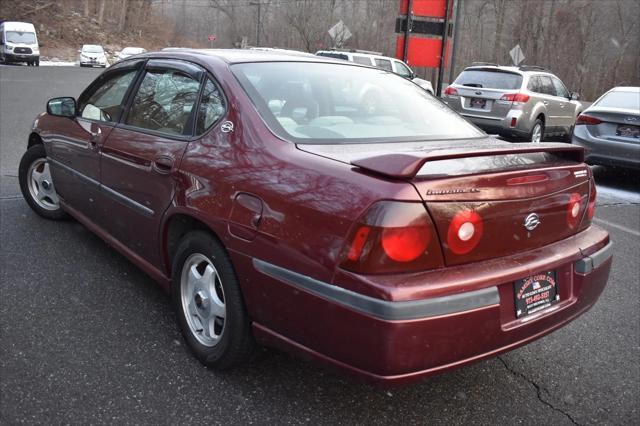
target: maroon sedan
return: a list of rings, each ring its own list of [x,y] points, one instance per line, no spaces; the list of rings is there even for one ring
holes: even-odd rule
[[[209,367],[228,368],[246,360],[256,342],[296,352],[378,383],[403,383],[511,350],[563,326],[593,306],[606,285],[611,265],[612,246],[607,232],[592,224],[596,192],[591,170],[584,164],[582,148],[561,144],[509,144],[492,139],[411,82],[383,70],[317,57],[245,50],[180,50],[139,55],[110,67],[77,98],[53,98],[34,123],[20,167],[20,185],[26,201],[40,215],[53,220],[73,216],[171,291],[184,337],[198,359]]]

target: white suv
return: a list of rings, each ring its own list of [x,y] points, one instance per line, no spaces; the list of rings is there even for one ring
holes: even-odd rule
[[[431,82],[416,77],[412,69],[405,63],[397,59],[380,55],[374,52],[370,52],[358,50],[323,50],[316,52],[316,55],[350,61],[356,63],[380,68],[394,73],[410,80],[433,95],[434,91]]]

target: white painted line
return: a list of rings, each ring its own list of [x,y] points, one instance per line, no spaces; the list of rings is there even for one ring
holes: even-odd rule
[[[629,228],[624,226],[597,218],[594,218],[593,221],[609,226],[636,236],[640,237],[640,231]]]

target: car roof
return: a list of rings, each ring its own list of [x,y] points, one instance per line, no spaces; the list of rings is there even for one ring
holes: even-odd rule
[[[316,52],[316,55],[322,54],[340,54],[349,55],[347,54],[355,55],[372,58],[376,58],[389,60],[402,62],[401,60],[393,57],[384,56],[384,55],[372,52],[355,51],[339,50],[320,50]]]
[[[513,66],[509,66],[493,65],[488,64],[484,65],[473,65],[465,68],[464,70],[487,70],[504,71],[522,75],[540,74],[552,76],[556,76],[554,73],[541,67],[535,67],[522,69],[521,67]]]
[[[159,57],[181,59],[195,58],[206,62],[208,58],[221,60],[229,64],[253,62],[311,62],[334,63],[344,63],[344,61],[331,58],[318,56],[304,52],[293,51],[281,49],[275,50],[230,49],[203,49],[181,48],[166,48],[159,52],[150,52],[143,54],[143,57]]]
[[[612,88],[608,91],[611,92],[625,92],[636,93],[640,93],[640,87],[628,86],[620,86]]]

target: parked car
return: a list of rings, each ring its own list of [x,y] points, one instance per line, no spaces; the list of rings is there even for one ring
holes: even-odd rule
[[[383,56],[376,52],[371,52],[359,50],[319,50],[315,55],[351,61],[359,64],[371,66],[383,69],[394,73],[412,81],[425,90],[434,95],[434,91],[431,82],[417,77],[413,71],[407,64],[400,60],[394,58]]]
[[[117,60],[122,60],[134,55],[140,54],[146,52],[146,49],[138,47],[125,47],[122,51],[118,52],[117,57],[116,55]]]
[[[87,45],[82,46],[81,50],[77,51],[80,53],[79,62],[80,67],[90,66],[91,67],[97,66],[102,67],[106,67],[108,64],[107,56],[102,46],[98,45]]]
[[[578,116],[573,134],[573,144],[586,148],[586,161],[590,164],[599,164],[607,166],[616,166],[628,168],[640,169],[640,87],[617,87],[608,91],[598,99]]]
[[[582,110],[582,105],[578,100],[578,94],[570,92],[558,77],[541,67],[533,66],[510,67],[482,63],[465,69],[443,93],[443,100],[452,108],[476,125],[489,133],[496,134],[515,140],[524,140],[537,143],[551,136],[562,137],[564,141],[570,142],[574,123],[576,118]]]
[[[20,62],[24,62],[31,66],[39,66],[39,48],[38,41],[34,25],[30,23],[10,21],[0,22],[0,63]]]
[[[296,352],[375,382],[403,383],[505,352],[536,339],[564,325],[589,309],[604,289],[610,272],[612,247],[607,232],[593,224],[596,190],[591,171],[583,162],[583,148],[565,144],[516,145],[492,139],[408,80],[349,62],[275,52],[243,50],[187,50],[144,54],[115,64],[90,84],[77,100],[70,97],[52,99],[34,124],[19,169],[20,188],[31,209],[45,218],[58,219],[70,215],[96,233],[171,292],[179,324],[187,344],[202,364],[227,369],[246,360],[256,342]],[[378,87],[384,98],[373,110],[348,96],[355,81]],[[541,369],[550,360],[540,356]]]

